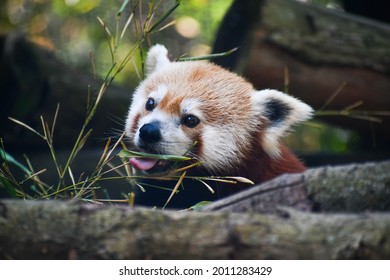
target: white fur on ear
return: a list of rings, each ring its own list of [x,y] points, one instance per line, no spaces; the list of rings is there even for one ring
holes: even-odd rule
[[[171,63],[169,59],[168,58],[168,52],[164,45],[156,44],[148,51],[146,61],[146,69],[147,75],[148,75],[156,71],[158,71],[164,68]]]
[[[270,89],[257,91],[253,94],[252,99],[256,112],[262,117],[267,119],[267,126],[265,129],[263,137],[262,145],[265,151],[272,157],[278,157],[280,154],[279,144],[280,138],[286,135],[290,131],[291,127],[308,119],[312,116],[313,110],[310,106],[295,98],[279,91]]]

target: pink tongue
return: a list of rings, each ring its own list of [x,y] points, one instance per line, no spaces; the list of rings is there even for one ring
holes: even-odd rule
[[[158,160],[159,159],[145,158],[131,158],[129,161],[132,166],[137,169],[142,170],[148,170],[152,168],[157,164]]]

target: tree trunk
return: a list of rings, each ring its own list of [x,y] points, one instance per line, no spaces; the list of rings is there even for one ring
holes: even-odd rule
[[[52,52],[29,41],[20,33],[10,33],[0,37],[0,103],[3,107],[0,111],[0,134],[6,144],[6,148],[19,149],[23,146],[23,152],[47,146],[46,142],[41,139],[25,129],[10,121],[7,117],[12,117],[25,123],[38,131],[42,131],[41,115],[48,122],[51,128],[57,105],[60,105],[54,136],[54,140],[57,147],[69,147],[73,145],[84,122],[87,110],[88,91],[90,86],[90,101],[95,97],[103,81],[99,78],[94,79],[93,74],[74,69],[60,62]],[[130,90],[122,88],[113,84],[108,89],[100,104],[90,127],[93,127],[92,138],[103,138],[115,122],[113,118],[121,119],[125,116],[130,100]]]

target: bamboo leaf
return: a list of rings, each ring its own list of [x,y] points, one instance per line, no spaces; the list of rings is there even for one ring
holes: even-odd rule
[[[3,149],[1,147],[0,150],[0,156],[3,160],[16,166],[22,170],[22,171],[28,175],[31,175],[31,171],[21,163],[18,161]]]
[[[46,172],[47,170],[48,169],[43,169],[39,171],[29,175],[27,178],[20,182],[20,184],[22,184],[27,181],[31,179],[35,180],[35,176],[36,177],[41,174]]]
[[[123,139],[125,135],[125,131],[123,131],[119,138],[115,143],[111,149],[107,154],[107,159],[110,158],[110,157],[119,144],[123,143],[122,142],[122,138]]]
[[[107,141],[104,149],[100,159],[97,165],[97,168],[95,169],[100,169],[101,166],[103,166],[103,164],[107,158],[107,154],[109,147],[109,146],[111,142],[111,138],[109,138],[108,141]]]
[[[185,210],[198,210],[211,203],[213,202],[211,201],[202,201],[192,206]]]
[[[120,8],[117,13],[118,18],[120,15],[121,17],[121,15],[128,4],[129,2],[129,0],[124,0]]]
[[[172,170],[172,173],[178,173],[184,171],[185,171],[194,167],[198,166],[202,164],[202,162],[196,162],[189,165],[185,166],[184,167]]]
[[[60,106],[60,103],[58,103],[56,108],[55,115],[54,115],[52,127],[50,137],[52,140],[54,136],[54,131],[58,115]]]
[[[134,14],[133,12],[129,17],[122,31],[119,39],[118,44],[119,45],[122,40],[127,29],[133,18]]]
[[[199,180],[199,182],[203,183],[209,190],[210,192],[214,194],[215,192],[212,188],[211,186],[210,186],[205,182],[203,180]]]
[[[82,149],[86,142],[92,132],[92,129],[90,129],[83,137],[79,143],[78,147],[77,148],[77,153]]]
[[[352,104],[348,106],[341,110],[344,111],[350,111],[360,106],[364,103],[361,99],[360,101],[355,102]]]
[[[45,137],[37,131],[31,127],[24,123],[11,117],[8,118],[8,119],[26,128],[39,136],[44,139],[45,139]]]
[[[144,32],[149,33],[151,32],[158,26],[171,14],[172,14],[175,9],[180,5],[180,1],[178,0],[176,0],[174,5],[168,10],[161,15],[152,25],[149,29]]]
[[[111,55],[112,62],[114,65],[115,59],[112,43],[112,36],[110,31],[104,21],[98,16],[97,19],[99,22],[103,27],[105,31],[106,37],[109,47]]]
[[[222,178],[232,179],[236,180],[238,182],[254,185],[254,182],[244,177],[234,176],[225,176]]]
[[[381,123],[383,119],[373,116],[389,116],[390,112],[384,111],[369,111],[353,110],[347,111],[343,110],[339,111],[335,110],[326,110],[322,111],[318,111],[316,112],[316,116],[337,116],[335,117],[343,116],[353,118],[360,119],[373,122]]]
[[[174,161],[187,161],[192,159],[193,158],[183,156],[169,155],[165,155],[146,153],[133,151],[125,150],[124,149],[120,151],[118,155],[119,157],[128,158],[150,158],[163,160]]]
[[[0,174],[0,186],[3,186],[8,193],[11,197],[12,198],[17,198],[18,196],[16,190],[16,189],[12,183],[5,177]]]
[[[176,23],[176,20],[173,20],[170,22],[158,29],[158,32],[162,31],[172,26]]]
[[[74,180],[73,172],[72,172],[70,167],[68,167],[68,172],[71,180],[74,186],[75,184],[76,186],[75,178]]]
[[[211,54],[202,56],[192,57],[185,57],[179,58],[175,61],[183,62],[184,61],[192,61],[207,60],[218,57],[221,57],[229,55],[234,52],[237,51],[238,47],[237,47],[222,53]]]

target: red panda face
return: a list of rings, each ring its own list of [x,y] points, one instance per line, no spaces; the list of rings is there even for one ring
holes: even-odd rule
[[[137,149],[150,153],[178,155],[191,154],[201,162],[206,169],[213,170],[226,170],[240,165],[252,147],[254,137],[259,137],[258,142],[264,143],[264,150],[272,156],[278,156],[278,141],[291,125],[307,118],[311,113],[310,107],[294,98],[273,90],[255,91],[250,83],[235,74],[210,63],[202,62],[170,62],[167,57],[167,51],[162,45],[156,45],[149,52],[147,58],[147,77],[139,86],[134,94],[126,122],[126,133]],[[168,167],[165,162],[153,160],[134,160],[130,162],[138,169],[152,171],[159,171]]]

